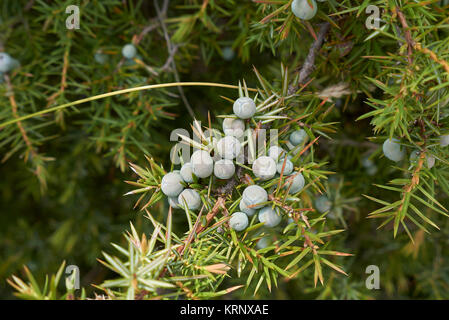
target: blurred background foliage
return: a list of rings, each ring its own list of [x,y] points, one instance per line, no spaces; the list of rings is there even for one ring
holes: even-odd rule
[[[158,1],[159,15],[154,1],[89,0],[73,1],[19,0],[0,2],[0,48],[20,61],[21,67],[10,74],[11,86],[0,84],[0,122],[14,118],[10,97],[13,93],[22,115],[106,92],[143,85],[179,81],[202,81],[233,84],[244,78],[250,88],[257,85],[253,65],[268,79],[280,79],[280,62],[292,72],[301,67],[317,29],[315,22],[330,21],[336,24],[318,56],[312,88],[317,91],[342,81],[349,84],[350,93],[326,103],[328,122],[336,122],[337,131],[331,135],[332,140],[321,138],[316,151],[321,160],[329,161],[326,169],[335,172],[327,182],[328,196],[332,202],[333,224],[348,229],[337,238],[336,246],[355,255],[338,261],[349,275],[345,277],[327,269],[325,287],[311,288],[308,274],[291,281],[279,281],[279,288],[272,291],[262,288],[254,298],[291,299],[314,298],[364,299],[369,298],[449,298],[449,272],[448,268],[449,223],[446,217],[426,212],[441,229],[427,234],[419,229],[412,229],[416,243],[412,244],[404,231],[394,239],[392,230],[378,229],[380,223],[366,216],[379,206],[365,198],[364,194],[387,201],[396,201],[395,195],[372,184],[383,184],[398,176],[390,161],[381,155],[381,143],[367,140],[374,135],[369,119],[355,120],[373,109],[366,102],[369,97],[382,97],[383,92],[366,79],[365,75],[381,74],[384,70],[379,62],[363,56],[383,55],[397,50],[397,40],[387,37],[374,41],[364,41],[371,32],[365,28],[365,1],[329,1],[319,4],[319,12],[312,22],[298,23],[289,10],[276,12],[291,1],[184,0]],[[220,96],[236,98],[237,92],[230,89],[186,87],[181,90],[174,89],[143,91],[107,98],[23,121],[30,145],[15,124],[0,129],[0,149],[2,161],[0,168],[0,298],[12,298],[12,291],[5,281],[11,274],[21,274],[24,263],[36,276],[56,272],[62,260],[80,267],[82,285],[91,293],[90,283],[101,283],[109,274],[96,260],[111,242],[124,243],[122,234],[132,220],[139,232],[151,232],[150,225],[140,211],[132,209],[137,198],[122,196],[131,189],[124,181],[136,177],[128,167],[128,161],[145,166],[145,153],[169,169],[170,133],[174,128],[190,129],[189,107],[204,124],[210,111],[212,117],[231,111],[231,104]],[[365,286],[367,265],[378,265],[381,272],[381,290],[368,290]],[[67,30],[65,7],[73,4],[80,5],[81,21],[79,30]],[[131,41],[137,46],[139,57],[137,61],[124,61],[120,49]],[[154,217],[163,222],[168,204],[160,204],[151,210]],[[435,15],[440,17],[449,12],[438,1],[430,1]],[[224,298],[253,298],[252,291],[237,290]],[[175,229],[184,230],[185,217],[174,215]],[[369,156],[378,170],[372,171],[362,163]],[[448,37],[447,28],[435,31],[444,39]],[[239,285],[241,279],[227,279],[228,284]],[[95,54],[104,54],[104,64],[96,60]],[[447,194],[438,199],[447,208]],[[344,11],[331,21],[330,14]]]

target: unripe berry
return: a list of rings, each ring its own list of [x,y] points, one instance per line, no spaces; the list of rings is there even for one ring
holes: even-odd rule
[[[268,151],[268,156],[270,157],[277,162],[281,159],[285,157],[287,153],[286,152],[284,149],[278,146],[271,146]]]
[[[182,184],[183,180],[181,175],[177,172],[169,172],[162,178],[161,185],[161,189],[164,194],[169,197],[175,197],[179,195],[182,191],[184,188]]]
[[[239,119],[227,118],[225,118],[223,122],[223,130],[225,134],[225,135],[236,136],[234,137],[239,137],[243,136],[245,128],[245,124],[243,120]]]
[[[225,136],[225,137],[219,140],[217,144],[217,151],[222,158],[231,160],[237,157],[240,153],[241,149],[241,145],[238,139],[232,136]]]
[[[137,52],[137,51],[134,45],[132,44],[128,44],[124,46],[123,45],[122,51],[122,55],[127,59],[132,59],[136,56]]]
[[[248,119],[252,117],[255,114],[256,110],[256,106],[254,100],[248,97],[241,97],[236,100],[233,105],[233,111],[235,115],[242,119]]]
[[[252,185],[247,187],[246,187],[243,193],[242,197],[242,201],[244,201],[247,206],[251,206],[253,205],[260,204],[262,205],[255,206],[250,209],[258,209],[263,207],[265,205],[261,203],[267,202],[268,198],[268,195],[265,189],[257,185]]]
[[[179,194],[178,199],[179,207],[184,208],[185,208],[186,205],[188,209],[192,211],[196,210],[200,207],[201,203],[201,199],[199,194],[196,190],[190,189],[185,189]]]
[[[286,144],[289,150],[289,153],[287,154],[287,158],[291,160],[292,158],[297,156],[298,154],[302,152],[303,148],[302,150],[301,146],[295,146],[289,141],[287,141]],[[308,151],[304,151],[305,154]]]
[[[180,173],[184,181],[188,183],[193,183],[194,181],[192,173],[192,166],[190,162],[186,162],[181,168]]]
[[[289,193],[290,194],[294,194],[302,190],[305,184],[305,180],[302,174],[298,172],[295,172],[287,178],[286,179],[286,183],[284,187],[286,189],[290,188]]]
[[[308,137],[307,133],[304,129],[300,129],[295,131],[290,134],[289,139],[290,143],[295,146],[301,144],[308,139]]]
[[[13,65],[14,64],[13,59],[9,54],[5,53],[0,53],[0,72],[5,73],[6,73],[12,69]]]
[[[239,204],[239,206],[240,210],[249,216],[253,216],[256,212],[256,209],[253,208],[249,208],[245,201],[242,199]]]
[[[214,174],[217,178],[222,179],[227,179],[231,178],[234,174],[235,172],[235,168],[234,164],[231,160],[225,159],[223,159],[216,162],[215,161],[214,168]]]
[[[262,157],[257,158],[252,165],[252,168],[254,175],[262,180],[267,180],[273,178],[275,175],[277,170],[276,163],[271,157],[264,156],[260,156]]]
[[[330,210],[332,206],[332,204],[327,197],[328,196],[322,195],[315,199],[315,206],[318,211],[322,213],[324,213]]]
[[[178,199],[177,197],[168,197],[168,202],[171,207],[175,209],[179,208],[179,204]]]
[[[427,156],[427,165],[430,170],[433,166],[434,166],[436,161],[435,157],[431,156]]]
[[[96,52],[98,53],[95,53],[94,57],[95,61],[99,63],[99,64],[103,64],[106,63],[108,57],[107,55],[100,52]]]
[[[449,144],[449,134],[445,135],[440,136],[440,146],[443,147],[448,146]]]
[[[222,53],[223,57],[224,60],[229,61],[233,59],[235,55],[235,54],[234,50],[230,47],[226,47],[222,49]]]
[[[249,222],[246,214],[242,212],[236,212],[234,213],[233,213],[229,221],[229,226],[233,229],[237,231],[241,231],[247,228]]]
[[[362,161],[362,166],[366,168],[370,168],[370,167],[374,166],[374,162],[371,159],[367,158],[363,158]]]
[[[392,139],[387,139],[383,144],[383,152],[386,157],[391,160],[397,162],[401,160],[405,157],[405,149],[399,144],[399,140],[394,138]]]
[[[299,18],[305,20],[309,20],[313,18],[316,14],[317,10],[317,5],[315,1],[316,0],[293,0],[291,7],[293,14]]]
[[[212,174],[213,170],[213,161],[208,152],[207,152],[203,150],[197,150],[192,154],[190,164],[191,162],[192,167],[192,171],[197,177],[202,178],[206,178],[210,176]]]
[[[364,157],[361,162],[363,167],[365,168],[368,175],[372,176],[376,174],[378,170],[378,169],[374,162],[368,157]]]
[[[270,241],[271,242],[269,237],[265,236],[266,237],[263,237],[257,242],[256,247],[259,249],[263,249],[270,245]]]
[[[264,226],[269,227],[274,227],[278,225],[281,221],[281,217],[279,214],[279,210],[278,208],[272,209],[272,208],[268,206],[263,208],[259,211],[259,213],[258,218],[260,222],[264,223]]]
[[[285,165],[283,173],[284,176],[289,175],[291,174],[294,168],[293,163],[289,160],[287,159],[285,163]],[[284,159],[280,159],[282,160],[278,162],[277,167],[277,171],[280,175],[281,174],[283,166],[284,166]]]

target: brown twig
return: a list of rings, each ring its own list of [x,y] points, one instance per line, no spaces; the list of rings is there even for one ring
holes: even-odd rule
[[[190,232],[183,245],[178,248],[177,251],[181,254],[184,252],[185,248],[189,246],[191,243],[195,241],[195,237],[200,233],[205,230],[210,223],[213,219],[218,213],[220,209],[226,210],[225,209],[225,201],[223,197],[219,197],[216,202],[214,206],[209,213],[205,216],[206,221],[204,225],[200,224],[201,218],[201,211],[198,216],[194,226]]]
[[[302,67],[299,73],[298,83],[293,84],[289,87],[288,94],[294,94],[299,88],[299,87],[305,83],[310,75],[313,71],[315,67],[315,61],[316,55],[323,44],[326,35],[330,28],[330,22],[322,23],[319,31],[316,37],[309,50],[308,54]]]
[[[164,34],[169,54],[170,63],[174,73],[175,79],[178,82],[180,82],[179,74],[177,70],[176,63],[174,59],[174,54],[176,53],[177,49],[176,47],[172,45],[168,31],[164,21],[165,16],[166,12],[162,11],[159,6],[156,0],[154,0],[154,3],[159,21]],[[192,118],[195,118],[194,112],[189,103],[183,91],[182,87],[177,87],[186,108]],[[163,8],[168,8],[169,0],[164,0]],[[173,57],[170,59],[171,54]]]
[[[151,23],[143,29],[142,30],[140,34],[135,37],[135,41],[134,44],[137,45],[141,42],[145,35],[153,30],[157,29],[160,25],[158,21],[157,20],[156,22],[157,18],[155,18],[151,20],[150,19]]]
[[[64,92],[67,86],[67,71],[69,67],[69,60],[70,46],[67,46],[64,53],[63,60],[63,68],[61,74],[61,80],[60,89],[49,97],[50,98],[47,98],[48,103],[47,104],[47,108],[51,106],[55,101],[58,96],[63,95]]]
[[[239,166],[238,167],[236,171],[236,176],[233,177],[233,179],[228,180],[228,182],[224,185],[218,188],[217,188],[216,192],[217,194],[226,195],[231,195],[234,189],[239,183],[243,175],[243,167]]]
[[[404,15],[400,9],[396,7],[395,10],[396,14],[397,14],[403,28],[406,42],[408,47],[408,61],[411,65],[413,61],[412,56],[413,52],[413,48],[415,44],[414,40],[412,38],[406,19]]]
[[[10,102],[12,111],[14,118],[19,118],[18,111],[18,107],[16,102],[12,84],[9,77],[6,73],[4,76],[7,85],[9,97]],[[16,122],[18,128],[27,147],[32,157],[33,157],[37,156],[37,152],[35,150],[27,134],[25,129],[22,124],[20,120]],[[29,160],[28,159],[28,153],[25,157],[25,161]]]
[[[446,60],[441,59],[432,51],[427,48],[423,48],[421,44],[417,42],[412,38],[408,24],[404,14],[401,10],[396,7],[395,11],[399,19],[404,30],[405,40],[407,44],[408,50],[408,61],[410,64],[413,62],[412,55],[414,49],[423,53],[429,56],[431,60],[441,65],[445,71],[445,72],[449,74],[449,64]]]
[[[414,47],[417,50],[425,54],[429,55],[430,59],[441,65],[447,74],[449,75],[449,63],[446,61],[438,58],[438,56],[432,51],[426,48],[422,48],[421,44],[420,43],[416,43]]]

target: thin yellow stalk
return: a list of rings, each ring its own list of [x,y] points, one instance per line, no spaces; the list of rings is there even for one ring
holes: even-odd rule
[[[126,89],[119,90],[90,97],[78,100],[72,102],[46,109],[30,114],[17,118],[4,122],[0,124],[0,128],[37,116],[48,113],[67,108],[73,106],[92,101],[97,100],[108,97],[137,91],[147,90],[170,87],[187,86],[200,86],[217,87],[234,89],[238,89],[239,87],[234,85],[230,85],[217,83],[201,82],[175,82],[173,83],[169,83],[150,85],[143,86]],[[248,88],[248,90],[253,91],[257,91],[256,89]]]

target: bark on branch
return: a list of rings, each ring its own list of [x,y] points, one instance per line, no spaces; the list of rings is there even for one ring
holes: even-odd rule
[[[326,35],[330,28],[330,22],[322,23],[319,31],[315,40],[312,44],[309,50],[308,54],[300,71],[299,76],[298,83],[292,84],[289,88],[288,93],[293,94],[299,89],[301,85],[305,84],[307,82],[308,78],[313,71],[315,67],[315,61],[316,55],[322,46]]]

